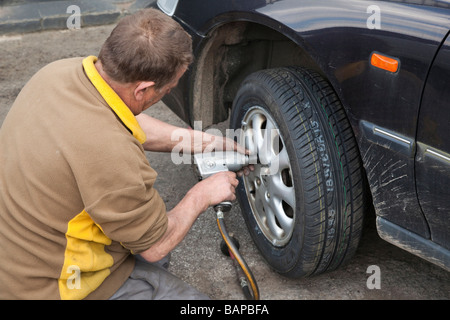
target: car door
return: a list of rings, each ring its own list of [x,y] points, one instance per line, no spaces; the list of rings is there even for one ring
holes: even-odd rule
[[[428,222],[432,241],[441,246],[450,249],[450,37],[446,38],[433,63],[424,89],[421,107],[418,122],[416,159],[415,163],[417,191],[420,205]]]

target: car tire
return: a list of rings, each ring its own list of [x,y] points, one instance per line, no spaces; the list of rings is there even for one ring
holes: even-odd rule
[[[329,83],[317,73],[297,67],[264,70],[251,74],[243,81],[234,100],[230,120],[230,127],[240,132],[236,139],[257,156],[252,174],[242,177],[236,192],[241,210],[251,236],[262,255],[271,267],[285,276],[296,278],[314,275],[333,270],[347,262],[355,254],[361,235],[363,222],[364,200],[364,186],[362,162],[353,132],[342,105]]]

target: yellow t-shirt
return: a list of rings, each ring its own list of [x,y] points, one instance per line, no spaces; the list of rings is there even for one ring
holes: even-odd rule
[[[157,175],[148,162],[141,144],[145,141],[145,136],[130,110],[99,75],[94,66],[95,57],[59,60],[45,67],[32,77],[17,97],[0,130],[0,299],[108,299],[128,277],[134,266],[133,256],[151,247],[167,230],[167,218],[165,204],[153,186]]]

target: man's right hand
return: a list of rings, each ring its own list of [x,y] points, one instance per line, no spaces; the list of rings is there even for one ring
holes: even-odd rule
[[[199,215],[210,207],[224,201],[231,201],[235,200],[235,189],[238,185],[238,181],[234,172],[227,171],[218,173],[198,183],[188,191],[186,195],[177,206],[168,212],[168,226],[164,235],[151,247],[140,254],[148,261],[153,262],[158,261],[164,257],[178,245],[183,239]]]
[[[191,192],[202,195],[203,209],[200,210],[203,212],[209,207],[220,203],[224,201],[233,201],[236,199],[235,190],[239,182],[236,177],[236,173],[229,171],[224,172],[220,172],[209,177],[201,181],[194,186],[189,192]]]

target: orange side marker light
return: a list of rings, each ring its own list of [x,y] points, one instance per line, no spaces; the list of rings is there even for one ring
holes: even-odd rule
[[[393,73],[397,72],[399,67],[399,60],[383,55],[379,53],[372,53],[371,60],[371,64],[374,66]]]

